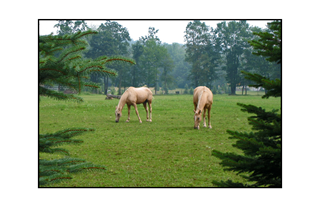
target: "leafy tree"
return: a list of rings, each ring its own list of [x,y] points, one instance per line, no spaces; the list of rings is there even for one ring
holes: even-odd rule
[[[213,184],[223,187],[282,187],[282,158],[281,151],[282,141],[281,114],[277,114],[278,110],[266,111],[260,107],[238,103],[242,108],[241,110],[249,113],[253,115],[248,118],[249,123],[254,131],[247,133],[228,130],[226,131],[231,135],[230,139],[237,139],[236,143],[233,146],[243,151],[243,155],[232,153],[223,153],[214,149],[212,154],[222,160],[221,165],[225,167],[225,170],[232,171],[236,171],[238,174],[243,173],[247,173],[248,175],[241,175],[249,182],[246,184],[234,182],[230,180],[224,181],[213,181]],[[249,43],[258,51],[254,54],[265,56],[270,61],[281,63],[281,52],[279,56],[278,49],[274,50],[273,48],[281,48],[281,36],[276,37],[279,33],[277,35],[277,31],[281,31],[281,22],[273,22],[268,24],[270,30],[268,37],[272,39],[277,39],[274,46],[269,50],[262,46],[266,35],[264,32],[256,33],[261,37],[257,41]],[[266,88],[268,92],[261,98],[277,97],[281,97],[282,90],[281,86],[281,82],[279,79],[271,80],[258,74],[254,74],[242,71],[246,78],[255,82],[254,87],[262,87]]]
[[[85,21],[83,20],[78,20],[74,22],[71,20],[59,20],[58,22],[54,27],[58,28],[58,35],[72,34],[79,31],[84,31],[88,29],[88,27]]]
[[[168,90],[170,85],[172,85],[174,80],[172,75],[170,75],[170,72],[172,72],[174,65],[173,61],[168,53],[167,54],[165,47],[163,50],[164,53],[162,59],[162,65],[161,63],[162,69],[161,80],[163,83],[162,85],[165,91],[165,94],[168,94]]]
[[[189,22],[186,28],[185,34],[186,48],[186,56],[185,60],[193,65],[190,72],[190,77],[192,81],[194,86],[196,87],[200,85],[206,85],[210,87],[213,80],[217,78],[214,68],[216,67],[215,62],[219,57],[219,51],[217,50],[218,46],[215,42],[215,35],[213,34],[213,30],[209,30],[208,26],[207,26],[199,21],[195,21],[193,22]]]
[[[148,31],[148,35],[143,37],[143,36],[139,38],[140,41],[145,44],[148,40],[154,40],[157,44],[161,44],[161,43],[160,39],[155,35],[157,34],[159,30],[157,30],[153,27],[149,27]]]
[[[115,76],[118,74],[114,71],[106,68],[106,64],[115,61],[125,61],[134,64],[133,60],[120,57],[111,58],[106,56],[101,56],[94,59],[83,58],[83,51],[87,48],[88,44],[84,37],[88,35],[97,34],[96,31],[88,30],[83,32],[79,31],[74,34],[59,36],[48,35],[39,37],[39,70],[38,74],[39,88],[39,96],[45,96],[59,100],[73,100],[79,102],[83,102],[82,98],[73,94],[66,94],[48,89],[46,86],[49,85],[59,84],[69,89],[79,92],[85,87],[91,87],[96,88],[99,86],[95,83],[89,82],[84,82],[84,79],[88,79],[88,75],[93,73],[108,74]],[[66,179],[71,179],[70,173],[85,169],[105,169],[105,167],[92,164],[84,160],[67,157],[62,159],[49,160],[39,159],[39,185],[45,185],[49,183],[56,182]],[[88,128],[69,128],[50,134],[39,134],[39,153],[53,153],[57,152],[70,155],[65,149],[59,148],[52,148],[62,144],[69,143],[82,143],[82,141],[71,139],[75,136],[85,132],[94,131],[94,129]]]
[[[143,37],[139,38],[139,42],[143,45],[143,49],[141,48],[136,50],[135,55],[139,57],[139,63],[141,75],[140,83],[144,85],[151,86],[155,86],[155,93],[157,93],[158,87],[161,79],[167,86],[172,80],[171,76],[168,74],[172,71],[173,65],[171,58],[165,46],[161,44],[160,39],[155,34],[159,31],[154,28],[150,27],[148,31],[148,36]],[[159,75],[162,70],[162,76]]]
[[[172,73],[171,73],[174,80],[174,82],[172,86],[173,87],[183,88],[186,84],[190,86],[190,81],[188,80],[188,76],[190,72],[191,66],[188,62],[185,61],[185,54],[186,54],[184,45],[176,43],[172,43],[174,44],[164,44],[164,45],[167,49],[168,53],[169,53],[171,58],[173,61],[174,67]]]
[[[86,53],[86,57],[94,58],[98,57],[102,55],[113,56],[129,56],[128,52],[129,42],[131,39],[128,30],[117,22],[106,21],[105,23],[100,25],[98,29],[99,34],[94,36],[89,40],[90,48],[88,52]],[[129,85],[130,83],[125,84],[125,80],[130,79],[130,70],[128,70],[128,64],[121,62],[112,62],[109,67],[114,69],[117,71],[118,75],[115,81],[118,85],[119,89],[119,94],[121,94],[121,87],[124,85]],[[105,88],[105,95],[107,92],[107,84],[109,77],[107,74],[103,76],[97,76],[93,74],[90,78],[98,83],[102,77],[104,82]]]
[[[225,21],[217,24],[217,28],[214,30],[217,34],[217,44],[221,46],[224,54],[226,58],[226,65],[224,68],[227,73],[226,79],[230,83],[231,89],[231,94],[235,96],[236,88],[237,84],[240,83],[241,79],[239,73],[241,62],[240,58],[244,54],[245,49],[249,47],[247,40],[251,33],[249,29],[249,24],[246,23],[246,21],[242,21],[238,22],[234,21],[231,21],[227,24]]]
[[[151,40],[146,41],[144,45],[144,51],[142,56],[140,60],[141,62],[143,78],[145,82],[145,84],[149,87],[153,86],[156,87],[156,84],[158,80],[159,69],[157,61],[157,55],[158,51],[157,50],[159,45],[157,45],[156,41],[153,39],[149,39]]]
[[[132,45],[132,48],[133,58],[136,62],[136,66],[135,64],[132,68],[131,74],[132,76],[131,84],[132,83],[131,85],[135,87],[143,85],[141,75],[142,77],[142,71],[141,73],[142,67],[140,60],[141,57],[144,51],[144,47],[141,41],[137,41],[136,43]]]

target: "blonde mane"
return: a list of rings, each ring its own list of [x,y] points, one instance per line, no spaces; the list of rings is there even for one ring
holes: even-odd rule
[[[202,90],[198,96],[197,110],[199,110],[200,103],[203,93],[204,91],[205,93],[204,89],[203,92]]]

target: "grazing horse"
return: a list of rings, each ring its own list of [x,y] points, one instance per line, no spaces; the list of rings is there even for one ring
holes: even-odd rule
[[[208,124],[209,128],[212,128],[210,120],[210,112],[213,101],[213,95],[210,89],[204,86],[200,86],[196,88],[195,87],[193,95],[194,111],[194,129],[199,129],[201,118],[201,114],[203,111],[203,126],[206,127],[206,123],[205,119],[206,109],[208,109]]]
[[[129,122],[130,118],[130,108],[132,104],[134,107],[140,123],[142,123],[138,112],[137,105],[143,103],[144,107],[146,111],[147,121],[153,122],[152,121],[152,102],[153,96],[151,90],[145,87],[138,88],[130,87],[122,94],[122,95],[119,101],[118,106],[116,106],[115,114],[116,116],[115,122],[119,122],[119,120],[122,115],[122,110],[125,104],[127,104],[128,110],[128,118],[125,122]],[[148,111],[147,102],[149,106],[150,118],[149,120]]]

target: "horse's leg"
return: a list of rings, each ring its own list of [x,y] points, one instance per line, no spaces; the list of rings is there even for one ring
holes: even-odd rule
[[[149,108],[149,113],[150,117],[149,121],[152,122],[152,102],[150,102],[152,101],[148,102]]]
[[[143,105],[146,111],[147,122],[148,120],[149,122],[148,112],[148,108],[146,102],[144,102]]]
[[[208,125],[210,129],[212,128],[211,123],[210,117],[211,105],[210,105],[208,109]]]
[[[207,127],[206,124],[205,116],[206,114],[206,107],[204,107],[203,118],[203,126],[206,127]]]
[[[139,115],[136,103],[133,103],[136,113],[136,114],[138,117],[140,123],[142,123],[142,122]]]
[[[130,118],[130,109],[131,105],[127,105],[128,107],[128,120],[127,118],[126,122],[129,122]]]

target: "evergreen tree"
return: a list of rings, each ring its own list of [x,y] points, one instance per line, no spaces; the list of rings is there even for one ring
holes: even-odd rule
[[[230,139],[236,139],[237,141],[233,146],[242,150],[244,155],[241,155],[233,153],[223,153],[216,150],[213,150],[212,154],[222,160],[221,165],[225,167],[225,170],[232,171],[236,171],[238,174],[247,172],[248,176],[241,175],[248,180],[248,184],[237,183],[230,180],[226,181],[213,181],[213,184],[223,187],[282,187],[282,156],[281,152],[282,140],[281,114],[277,113],[278,110],[272,110],[271,112],[267,112],[260,107],[238,103],[242,108],[241,110],[255,115],[248,118],[249,123],[254,131],[249,133],[226,130],[231,135]],[[259,33],[260,39],[251,44],[254,48],[257,51],[253,54],[262,55],[270,61],[281,63],[281,53],[279,55],[279,50],[281,51],[281,34],[277,33],[277,31],[281,31],[281,23],[279,22],[268,23],[270,31],[269,34],[263,33]],[[281,87],[281,82],[279,79],[271,80],[260,75],[242,71],[246,78],[257,83],[250,86],[259,87],[264,87],[268,92],[261,98],[277,97],[281,97],[282,88]],[[263,38],[267,36],[270,39],[278,39],[274,43],[273,47],[264,47],[264,45],[268,45]]]
[[[84,58],[82,53],[88,45],[84,38],[85,36],[98,33],[94,31],[88,30],[83,32],[79,31],[74,34],[70,34],[59,36],[48,35],[39,37],[39,71],[38,75],[39,87],[39,96],[45,96],[59,100],[74,100],[79,102],[83,102],[82,98],[73,94],[66,94],[48,89],[46,86],[51,85],[60,85],[80,93],[84,87],[89,87],[98,88],[97,84],[83,81],[84,79],[88,79],[88,75],[94,73],[109,74],[116,77],[116,72],[106,68],[106,64],[115,61],[124,61],[134,64],[133,60],[120,57],[112,57],[102,56],[95,59],[88,59]],[[72,178],[69,174],[84,169],[105,169],[105,166],[98,166],[87,162],[84,160],[67,157],[62,159],[46,160],[40,158],[39,163],[39,185],[46,185],[46,184]],[[64,149],[55,147],[67,143],[82,143],[82,140],[73,140],[72,138],[85,132],[94,131],[94,129],[88,128],[72,128],[62,130],[58,132],[50,134],[39,134],[39,153],[54,153],[58,152],[66,155],[70,154]]]
[[[278,20],[272,22],[267,25],[268,29],[267,31],[261,32],[253,32],[253,34],[258,36],[260,40],[253,40],[248,42],[258,51],[253,52],[253,54],[257,55],[261,55],[265,57],[268,61],[272,62],[276,62],[277,64],[281,64],[281,34],[281,22]]]

